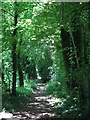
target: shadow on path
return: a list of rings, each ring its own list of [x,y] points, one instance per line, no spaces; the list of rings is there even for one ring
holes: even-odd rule
[[[37,85],[37,89],[34,91],[32,95],[29,99],[29,102],[25,105],[27,106],[23,105],[22,106],[22,107],[19,112],[17,112],[13,113],[13,118],[23,119],[26,120],[30,119],[31,120],[39,120],[39,119],[43,120],[43,119],[47,120],[51,119],[49,120],[53,119],[54,120],[57,118],[56,112],[55,114],[53,105],[57,100],[58,99],[54,98],[47,94],[45,88],[46,88],[44,83],[38,83]]]

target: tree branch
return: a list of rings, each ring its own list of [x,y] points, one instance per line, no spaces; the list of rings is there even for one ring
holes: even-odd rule
[[[14,15],[10,13],[10,12],[3,9],[2,10],[1,8],[2,12],[7,13],[13,17],[14,17]]]

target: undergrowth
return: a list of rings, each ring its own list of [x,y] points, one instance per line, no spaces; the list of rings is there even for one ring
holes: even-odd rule
[[[56,80],[55,81],[53,80],[54,81],[49,81],[47,84],[46,89],[47,93],[57,98],[59,98],[59,101],[54,104],[54,107],[57,109],[55,109],[57,114],[60,115],[61,118],[81,118],[86,116],[86,114],[85,107],[81,107],[84,109],[80,109],[78,98],[79,97],[75,97],[75,95],[72,99],[70,96],[72,96],[68,94],[68,92],[63,90],[60,82]]]
[[[20,111],[23,105],[25,105],[27,103],[28,99],[31,95],[34,89],[38,88],[37,87],[36,83],[30,80],[31,81],[25,82],[25,86],[23,87],[17,87],[16,89],[17,93],[16,96],[13,96],[8,92],[4,90],[2,96],[2,106],[5,110],[10,112],[15,111]]]
[[[59,98],[57,97],[59,97],[63,98],[61,97],[65,97],[66,93],[62,87],[60,81],[56,80],[52,80],[54,81],[49,81],[47,84],[46,89],[47,93],[51,94],[55,97]]]

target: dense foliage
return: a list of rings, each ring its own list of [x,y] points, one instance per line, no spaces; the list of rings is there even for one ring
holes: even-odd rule
[[[22,100],[18,97],[19,95],[23,97],[22,93],[27,96],[31,94],[36,87],[36,80],[41,82],[46,83],[46,91],[50,94],[61,99],[62,100],[54,105],[57,107],[57,112],[63,117],[73,117],[77,116],[80,117],[89,115],[90,107],[90,80],[89,82],[90,76],[89,72],[90,70],[90,12],[90,2],[85,3],[81,3],[77,2],[78,3],[50,2],[45,3],[43,2],[3,2],[2,5],[2,76],[3,94],[3,98],[4,107],[9,110],[11,104],[5,105],[5,96],[6,98],[8,93],[10,96],[9,100],[12,102],[12,96],[17,96],[17,101]],[[16,108],[14,106],[12,109]]]

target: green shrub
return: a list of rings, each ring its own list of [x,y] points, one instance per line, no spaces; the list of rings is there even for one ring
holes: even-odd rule
[[[62,90],[62,87],[60,81],[56,80],[52,80],[54,81],[49,81],[46,87],[46,89],[47,93],[51,94],[56,97],[63,97],[64,93],[65,94]]]
[[[2,108],[5,108],[5,110],[10,112],[15,111],[19,111],[21,108],[22,104],[26,104],[28,99],[27,95],[26,97],[25,94],[21,94],[20,91],[19,91],[16,96],[12,96],[8,94],[3,94],[2,99]]]
[[[37,86],[35,82],[30,80],[31,81],[26,82],[25,80],[25,86],[23,87],[17,87],[16,89],[17,93],[16,96],[12,96],[7,92],[4,91],[3,93],[3,97],[1,98],[3,98],[2,107],[6,109],[4,110],[8,110],[10,112],[15,111],[19,111],[21,109],[22,105],[25,105],[27,103],[28,99],[31,95],[33,91],[33,90],[37,88]]]
[[[26,96],[30,96],[32,93],[33,89],[31,87],[27,88],[23,87],[17,87],[17,89],[16,89],[18,94],[20,95],[21,94]]]
[[[32,89],[36,89],[37,88],[37,84],[32,80],[28,80],[30,81],[25,82],[25,87],[29,89],[32,88]]]

